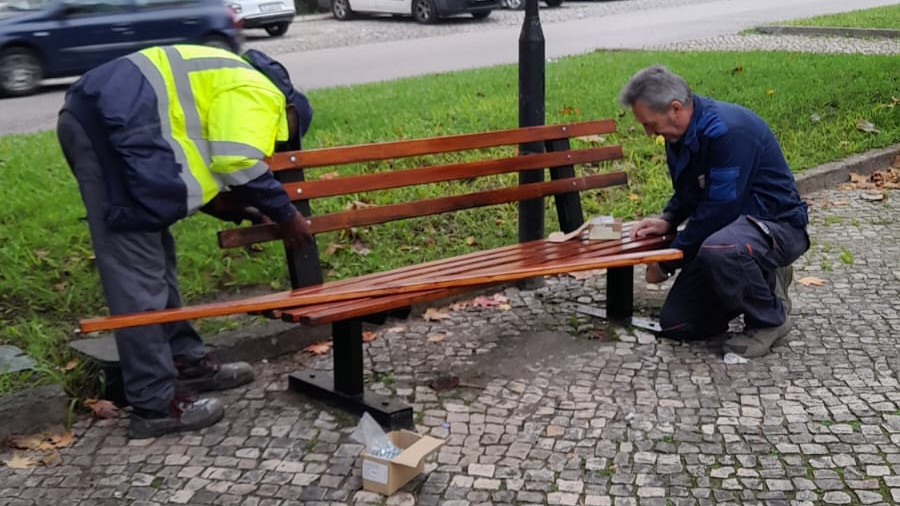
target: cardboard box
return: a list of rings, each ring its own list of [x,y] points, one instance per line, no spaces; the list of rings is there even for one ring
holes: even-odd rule
[[[617,240],[622,238],[622,221],[611,216],[594,216],[589,221],[589,225],[588,240]]]
[[[422,436],[414,432],[404,430],[388,432],[387,436],[395,446],[403,450],[399,455],[389,460],[377,457],[366,452],[363,456],[362,468],[363,484],[363,489],[386,495],[392,494],[424,470],[424,458],[444,444],[443,440],[428,436]]]

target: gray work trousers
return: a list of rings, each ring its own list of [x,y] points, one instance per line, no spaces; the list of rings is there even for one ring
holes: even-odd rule
[[[65,157],[77,181],[87,213],[87,219],[100,280],[109,311],[113,315],[160,309],[180,307],[181,301],[177,282],[174,240],[168,229],[157,232],[128,232],[110,231],[105,222],[109,201],[104,175],[104,163],[107,170],[117,170],[120,163],[107,147],[94,148],[84,128],[73,115],[63,110],[59,117],[57,133]],[[192,363],[204,357],[205,351],[201,338],[187,321],[168,324],[143,326],[115,331],[115,338],[122,371],[126,398],[132,406],[153,411],[168,411],[175,392],[176,362]]]

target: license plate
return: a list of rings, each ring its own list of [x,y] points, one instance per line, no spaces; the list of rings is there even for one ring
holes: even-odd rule
[[[260,12],[269,12],[281,10],[283,9],[283,3],[279,2],[269,3],[261,4],[259,8]]]

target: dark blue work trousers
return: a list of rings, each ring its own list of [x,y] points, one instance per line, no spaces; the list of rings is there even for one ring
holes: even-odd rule
[[[78,120],[64,110],[58,120],[58,137],[66,159],[78,183],[87,214],[87,219],[101,283],[110,314],[114,315],[151,310],[180,307],[181,303],[176,276],[176,261],[173,237],[167,229],[156,232],[127,232],[111,231],[106,225],[105,218],[109,205],[108,191],[100,158],[104,157],[103,163],[115,163],[114,157],[109,156],[109,146],[95,146]],[[190,364],[204,357],[205,351],[201,338],[188,322],[176,322],[123,329],[115,332],[126,398],[132,406],[155,411],[168,411],[175,393],[176,361]]]
[[[785,323],[785,312],[781,301],[774,293],[776,268],[790,265],[809,248],[809,239],[805,230],[785,223],[759,220],[749,216],[742,216],[708,237],[701,246],[696,257],[682,268],[666,298],[660,314],[660,323],[663,336],[682,340],[703,339],[726,332],[730,321],[740,315],[744,316],[745,327],[749,329],[775,327]]]

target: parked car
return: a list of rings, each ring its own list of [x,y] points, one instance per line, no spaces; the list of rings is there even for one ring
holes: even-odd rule
[[[419,23],[428,24],[437,22],[439,19],[460,14],[470,14],[476,19],[486,18],[493,10],[501,7],[500,0],[318,0],[319,6],[324,9],[330,9],[336,19],[343,21],[351,19],[355,13],[384,14],[411,16]]]
[[[281,36],[285,34],[296,14],[296,10],[293,0],[228,0],[228,5],[235,13],[244,28],[263,28],[270,36]]]
[[[500,0],[503,6],[509,9],[517,10],[521,10],[525,8],[525,0]],[[562,6],[563,0],[543,0],[548,7],[557,7]]]
[[[37,90],[42,79],[79,75],[91,68],[120,56],[154,45],[185,43],[205,44],[239,51],[241,42],[240,26],[233,12],[220,0],[11,0],[0,4],[0,95],[15,96],[31,94]]]

